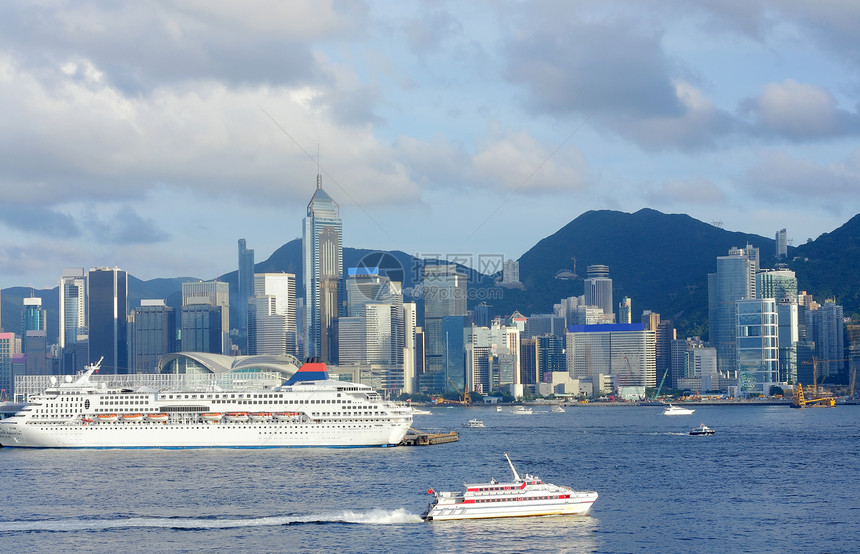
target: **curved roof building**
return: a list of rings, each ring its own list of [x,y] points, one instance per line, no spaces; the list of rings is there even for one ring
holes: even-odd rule
[[[296,356],[286,355],[270,355],[230,356],[201,352],[180,352],[165,355],[159,361],[157,370],[159,374],[186,375],[222,375],[230,373],[264,373],[275,376],[284,381],[293,376],[302,364]]]

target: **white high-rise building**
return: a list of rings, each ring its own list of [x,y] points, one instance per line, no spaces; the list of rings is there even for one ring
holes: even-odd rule
[[[787,233],[786,229],[782,229],[777,232],[775,237],[776,247],[776,255],[777,259],[782,259],[787,257],[787,248],[788,246]]]
[[[296,320],[295,275],[288,273],[254,273],[254,295],[250,301],[248,321],[250,351],[254,354],[283,354],[296,355]]]
[[[584,281],[584,296],[585,304],[589,306],[597,306],[601,308],[606,315],[614,314],[613,290],[612,281],[609,277],[609,267],[605,265],[595,264],[587,267],[587,277]]]
[[[307,216],[303,221],[302,249],[303,253],[303,269],[305,293],[305,342],[306,356],[319,357],[325,362],[333,362],[337,360],[338,347],[337,318],[342,315],[341,304],[343,297],[342,221],[339,214],[339,205],[323,190],[321,175],[317,174],[317,188],[307,207]]]
[[[230,355],[230,340],[229,336],[230,324],[229,308],[230,304],[229,291],[229,282],[214,281],[198,281],[182,283],[182,307],[201,306],[211,306],[220,307],[221,333],[221,354]]]
[[[483,327],[473,326],[467,329],[468,334],[465,341],[466,347],[467,390],[485,393],[493,392],[506,385],[513,385],[516,389],[522,382],[520,363],[520,332],[518,328],[513,326],[503,326],[495,323],[490,327]],[[513,366],[509,379],[502,379],[500,375],[494,376],[491,357],[497,357],[510,356]]]
[[[86,309],[86,274],[83,268],[63,268],[59,289],[59,335],[58,342],[61,349],[68,345],[75,344],[79,337],[87,336]]]
[[[403,356],[404,390],[405,393],[413,393],[416,389],[416,350],[417,306],[415,302],[403,302],[403,333],[404,337]]]

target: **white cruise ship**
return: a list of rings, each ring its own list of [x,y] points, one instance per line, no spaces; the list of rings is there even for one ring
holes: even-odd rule
[[[493,478],[489,483],[465,484],[465,492],[434,492],[432,488],[427,493],[436,496],[422,516],[425,521],[533,516],[556,515],[586,515],[599,494],[592,491],[576,491],[569,487],[545,483],[536,476],[526,474],[521,478],[507,453],[503,453],[513,474],[513,481],[500,483]]]
[[[310,361],[303,365],[290,380],[275,389],[256,391],[152,391],[107,388],[91,382],[89,378],[98,368],[98,364],[91,365],[76,379],[69,377],[62,383],[54,383],[41,394],[33,397],[16,415],[0,421],[0,445],[8,447],[55,448],[184,448],[353,447],[392,446],[400,443],[412,423],[411,409],[385,400],[368,385],[330,380],[324,363]]]

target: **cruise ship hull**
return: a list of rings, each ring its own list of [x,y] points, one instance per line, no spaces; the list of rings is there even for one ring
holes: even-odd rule
[[[196,448],[357,447],[393,446],[401,442],[412,423],[411,409],[383,399],[368,385],[330,380],[324,363],[310,362],[303,365],[291,379],[281,386],[264,390],[177,390],[153,391],[97,386],[88,379],[98,368],[98,364],[89,366],[75,381],[70,377],[35,396],[13,416],[0,421],[0,446],[26,448],[164,448],[169,449]]]
[[[0,445],[7,447],[34,448],[88,448],[101,449],[124,448],[163,448],[167,449],[206,448],[353,447],[381,447],[398,445],[408,430],[409,424],[352,426],[325,424],[292,425],[278,422],[262,423],[219,423],[169,424],[154,422],[127,422],[61,425],[17,424],[2,422],[0,426]]]

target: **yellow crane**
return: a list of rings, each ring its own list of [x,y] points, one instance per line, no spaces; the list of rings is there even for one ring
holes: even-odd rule
[[[818,396],[818,382],[817,378],[818,374],[818,364],[824,363],[837,362],[843,362],[847,359],[840,359],[818,360],[812,355],[812,362],[804,361],[801,363],[813,366],[813,380],[812,391],[814,395]],[[824,380],[822,377],[822,382]]]
[[[812,398],[807,400],[804,395],[802,383],[797,383],[794,395],[794,399],[791,405],[792,408],[803,408],[809,405],[823,407],[835,407],[835,398],[830,397]]]
[[[470,405],[470,395],[461,392],[454,382],[450,378],[447,378],[456,391],[462,398],[461,403],[466,406]]]

